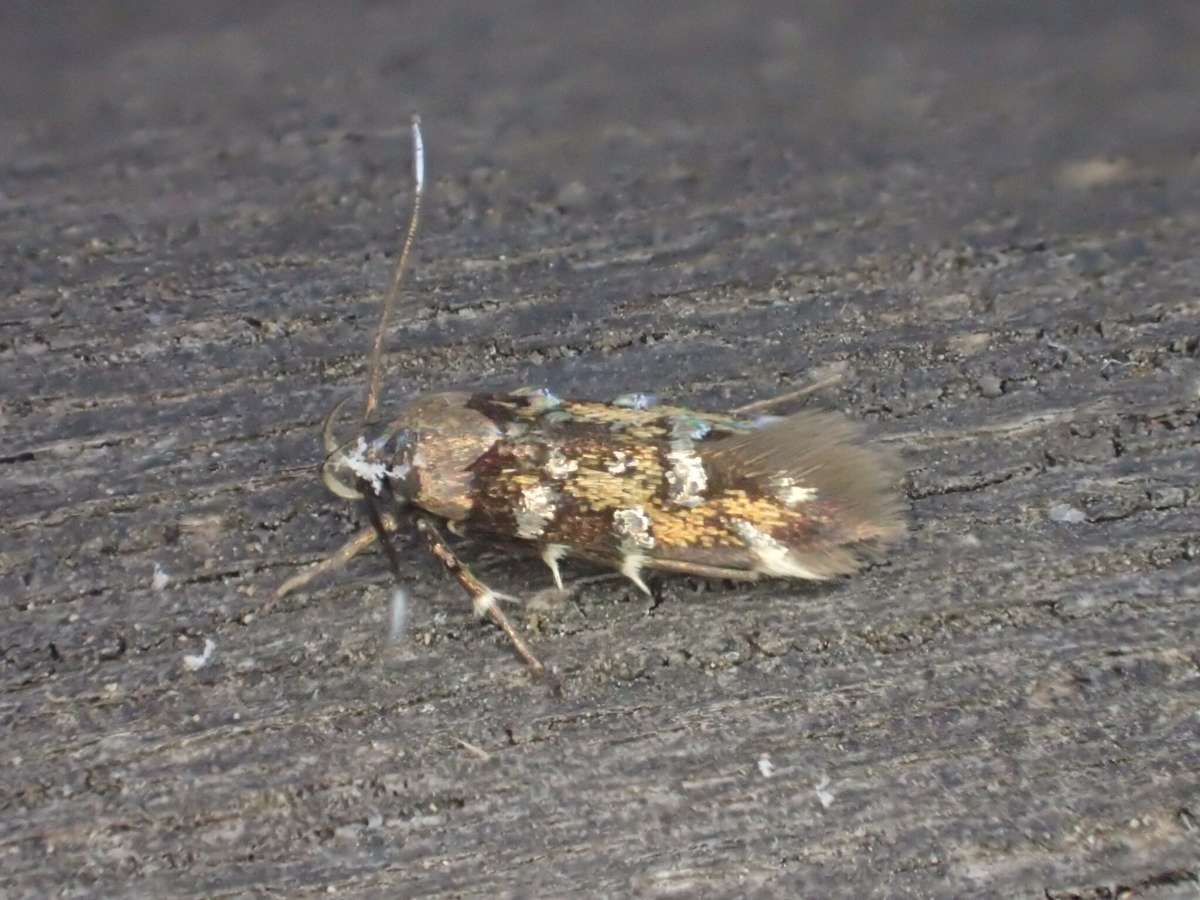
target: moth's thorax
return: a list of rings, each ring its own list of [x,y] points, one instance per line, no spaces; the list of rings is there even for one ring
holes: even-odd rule
[[[460,520],[470,513],[473,503],[472,465],[492,447],[501,435],[500,429],[484,414],[468,407],[471,395],[465,393],[447,392],[419,397],[411,403],[386,428],[383,445],[394,452],[392,465],[406,472],[404,488],[408,501],[430,512],[451,520]]]

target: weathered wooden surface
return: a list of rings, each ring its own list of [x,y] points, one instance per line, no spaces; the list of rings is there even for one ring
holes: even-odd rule
[[[1200,878],[1200,514],[1200,104],[1200,9],[1192,1],[1141,6],[1079,2],[1038,4],[684,4],[618,12],[604,5],[164,4],[138,19],[123,5],[11,5],[0,28],[0,284],[0,665],[0,896],[318,895],[959,896],[1195,896]],[[337,546],[362,520],[316,481],[316,423],[334,400],[360,388],[365,347],[409,193],[406,117],[425,115],[432,184],[414,278],[389,344],[394,398],[437,387],[539,384],[594,397],[642,388],[714,409],[804,384],[814,371],[845,376],[822,400],[864,420],[906,459],[914,535],[887,563],[837,586],[726,586],[662,578],[654,604],[616,581],[588,585],[573,602],[516,614],[567,683],[563,700],[530,683],[498,634],[471,621],[464,599],[415,546],[410,554],[414,612],[409,640],[387,643],[387,568],[374,554],[272,609],[265,600],[282,578]],[[530,597],[550,582],[543,567],[469,550],[496,585]],[[209,639],[216,649],[203,669],[185,665]]]

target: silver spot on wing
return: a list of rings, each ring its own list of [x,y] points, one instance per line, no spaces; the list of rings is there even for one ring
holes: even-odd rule
[[[526,539],[533,539],[539,537],[554,518],[557,508],[558,494],[551,485],[538,484],[524,489],[521,494],[520,505],[515,514],[517,529],[517,536]]]
[[[616,475],[622,474],[634,466],[634,462],[627,451],[621,450],[614,451],[614,458],[606,467],[606,471],[611,474]]]
[[[624,547],[651,549],[655,546],[655,539],[650,533],[651,521],[641,506],[636,506],[613,511],[613,529]]]
[[[774,496],[788,508],[793,509],[802,504],[811,502],[817,499],[818,493],[815,488],[800,483],[792,477],[780,475],[773,478],[769,481],[769,486]]]
[[[552,478],[561,480],[577,470],[579,466],[577,461],[568,459],[559,447],[553,447],[549,452],[544,467],[547,474]]]
[[[665,476],[668,486],[668,497],[675,504],[686,507],[694,507],[702,504],[707,486],[707,475],[701,459],[694,450],[691,441],[686,439],[676,439],[671,442],[671,449],[666,455],[670,467]]]
[[[786,545],[744,520],[735,520],[732,524],[735,532],[757,559],[755,570],[768,575],[813,580],[825,580],[828,576],[816,572],[803,565],[795,556]]]

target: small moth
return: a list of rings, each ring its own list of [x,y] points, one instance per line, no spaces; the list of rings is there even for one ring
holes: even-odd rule
[[[904,517],[889,457],[862,444],[859,429],[836,413],[805,411],[782,417],[753,415],[796,394],[716,414],[656,403],[650,395],[630,394],[606,402],[564,399],[541,387],[494,394],[453,391],[416,397],[391,420],[373,423],[382,384],[382,344],[417,231],[424,180],[424,150],[419,118],[412,123],[415,191],[406,236],[374,336],[361,430],[347,441],[333,436],[340,404],[324,419],[322,480],[334,495],[364,503],[371,525],[335,553],[279,587],[279,597],[340,566],[379,539],[398,581],[401,563],[391,536],[406,524],[423,535],[434,555],[471,595],[476,615],[491,617],[535,675],[546,671],[497,603],[505,598],[482,583],[459,559],[440,531],[443,523],[453,532],[528,543],[546,564],[557,587],[562,588],[561,561],[572,557],[615,569],[648,594],[644,573],[651,570],[751,581],[763,576],[818,580],[849,574],[905,533]]]

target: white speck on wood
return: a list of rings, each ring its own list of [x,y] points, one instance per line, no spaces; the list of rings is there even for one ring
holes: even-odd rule
[[[1065,504],[1059,503],[1050,508],[1048,514],[1051,520],[1061,523],[1068,524],[1077,524],[1086,521],[1086,515],[1083,511]]]
[[[211,639],[205,639],[203,649],[200,654],[189,654],[184,656],[183,661],[184,668],[190,671],[197,671],[205,667],[210,662],[216,648],[215,642]]]
[[[155,562],[154,567],[151,584],[154,591],[161,591],[165,589],[170,582],[170,577],[160,563]]]
[[[831,782],[828,776],[824,775],[821,779],[815,786],[815,792],[818,800],[821,804],[823,808],[828,809],[834,801],[835,797],[834,793],[829,790]]]

